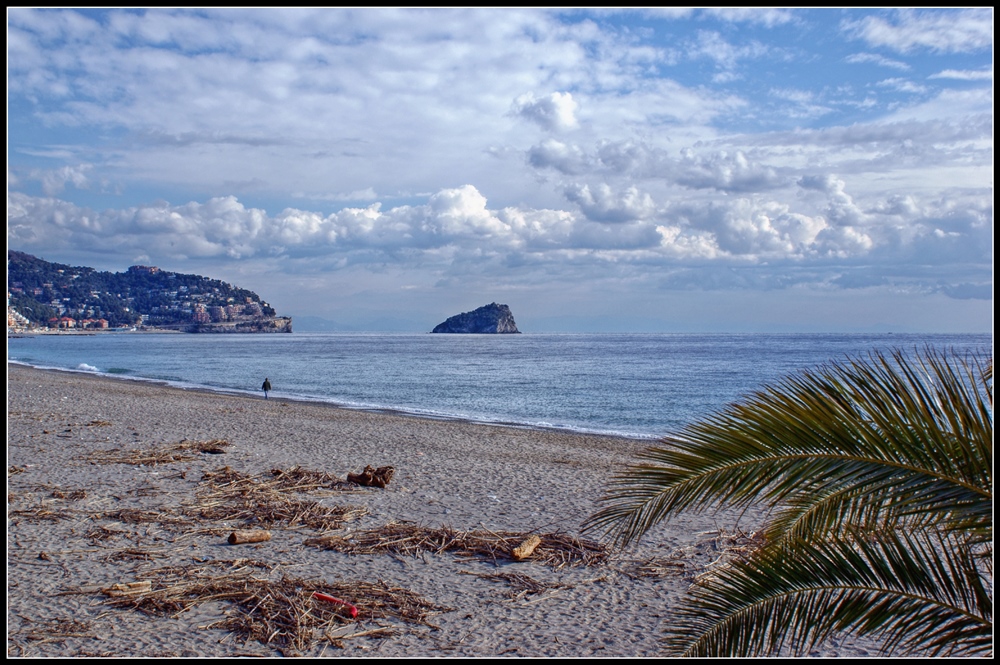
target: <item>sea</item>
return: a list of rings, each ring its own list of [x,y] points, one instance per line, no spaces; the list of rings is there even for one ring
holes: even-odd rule
[[[296,332],[289,334],[165,334],[104,332],[93,334],[31,334],[8,337],[8,361],[43,368],[102,375],[123,380],[160,382],[183,388],[263,397],[260,387],[266,377],[272,385],[271,398],[320,402],[353,409],[396,412],[422,417],[601,434],[636,439],[658,439],[790,375],[829,363],[897,349],[910,354],[929,348],[963,354],[980,350],[992,357],[992,334],[732,334],[648,333],[468,335],[453,334]]]

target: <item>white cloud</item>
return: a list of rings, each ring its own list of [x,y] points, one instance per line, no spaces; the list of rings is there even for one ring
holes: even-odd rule
[[[534,167],[540,169],[553,168],[565,174],[580,174],[589,170],[591,160],[581,148],[552,139],[547,139],[541,143],[530,148],[527,155],[529,163]]]
[[[885,87],[899,92],[914,93],[922,93],[927,91],[926,87],[901,78],[883,79],[876,84],[880,87]]]
[[[911,69],[909,65],[898,60],[894,60],[878,54],[868,53],[857,53],[847,57],[845,61],[852,64],[867,63],[876,64],[880,66],[892,68],[905,71]]]
[[[890,48],[905,54],[917,49],[925,49],[937,52],[960,53],[992,48],[993,41],[993,10],[976,8],[944,11],[897,10],[890,19],[874,16],[868,16],[860,20],[846,20],[842,27],[850,34],[867,42],[871,45]]]
[[[593,221],[613,223],[628,222],[652,217],[656,210],[652,198],[647,194],[641,192],[634,186],[627,188],[623,191],[615,192],[606,184],[602,183],[593,189],[588,185],[577,185],[569,187],[565,192],[566,198],[579,206],[587,218]]]
[[[756,41],[752,41],[744,45],[736,46],[725,39],[720,33],[713,31],[700,31],[697,36],[697,41],[689,46],[686,50],[689,57],[703,57],[712,60],[721,68],[725,70],[733,70],[741,60],[760,58],[772,50],[766,45]]]
[[[75,166],[65,166],[52,170],[35,170],[30,173],[29,178],[40,181],[44,193],[49,196],[57,194],[65,189],[67,184],[71,184],[78,189],[87,189],[91,186],[87,173],[93,170],[93,164],[80,164]]]
[[[722,191],[743,192],[761,192],[787,184],[787,180],[779,176],[774,168],[760,163],[752,163],[742,151],[737,150],[733,155],[723,151],[701,155],[697,154],[691,149],[685,149],[682,153],[682,158],[675,168],[674,181],[684,186],[699,189],[714,188]]]
[[[930,75],[928,79],[948,79],[972,81],[993,81],[993,71],[991,67],[989,70],[958,70],[948,69],[935,74]]]
[[[512,112],[536,123],[544,129],[559,132],[575,129],[579,124],[575,116],[578,105],[570,93],[555,92],[541,98],[537,98],[531,93],[526,93],[517,97],[512,104]]]
[[[793,14],[788,10],[782,9],[755,7],[729,7],[725,8],[708,8],[701,10],[708,15],[730,22],[741,22],[761,24],[770,27],[786,24],[795,20]]]

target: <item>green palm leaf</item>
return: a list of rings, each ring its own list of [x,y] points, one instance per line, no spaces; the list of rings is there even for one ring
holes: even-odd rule
[[[860,538],[854,533],[833,541],[799,542],[793,548],[769,548],[748,561],[736,563],[716,576],[698,582],[671,620],[666,640],[672,654],[691,656],[737,656],[778,654],[783,648],[799,655],[836,632],[881,638],[883,655],[898,649],[929,655],[982,655],[992,651],[992,600],[976,564],[972,546],[960,536],[922,529],[911,533],[891,530],[883,532],[877,539]]]
[[[667,643],[676,654],[741,656],[804,650],[838,631],[881,638],[885,654],[896,649],[938,655],[992,653],[992,583],[992,501],[992,358],[982,351],[961,359],[928,349],[913,360],[900,352],[831,364],[782,381],[666,438],[640,455],[641,461],[614,476],[603,498],[605,506],[586,520],[584,530],[601,529],[620,546],[628,545],[677,512],[726,505],[744,507],[758,502],[771,510],[772,518],[765,531],[767,545],[743,562],[732,563],[716,576],[698,581],[670,624]]]
[[[722,503],[744,506],[757,501],[781,507],[769,536],[817,537],[851,524],[861,525],[887,519],[926,519],[953,528],[974,531],[982,541],[992,540],[992,385],[977,382],[987,366],[983,357],[954,362],[930,350],[916,362],[896,352],[892,361],[873,353],[870,362],[852,361],[822,368],[786,380],[685,429],[639,456],[648,463],[633,465],[613,478],[604,499],[607,506],[586,520],[585,529],[603,529],[619,544],[626,545],[678,510],[707,508]]]

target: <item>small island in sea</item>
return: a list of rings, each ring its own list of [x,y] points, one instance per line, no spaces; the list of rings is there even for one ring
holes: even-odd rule
[[[515,334],[520,333],[517,327],[510,309],[507,304],[498,304],[494,302],[472,311],[456,315],[439,324],[433,329],[432,333],[487,334]]]

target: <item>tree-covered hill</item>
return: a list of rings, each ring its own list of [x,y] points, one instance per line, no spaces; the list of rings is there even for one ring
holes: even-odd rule
[[[174,273],[147,266],[133,266],[123,273],[100,272],[88,267],[77,267],[49,262],[22,252],[8,250],[8,281],[9,305],[35,325],[49,325],[52,320],[66,317],[79,321],[87,319],[105,319],[110,327],[139,325],[162,326],[271,318],[276,312],[255,293],[219,280],[190,274]]]

